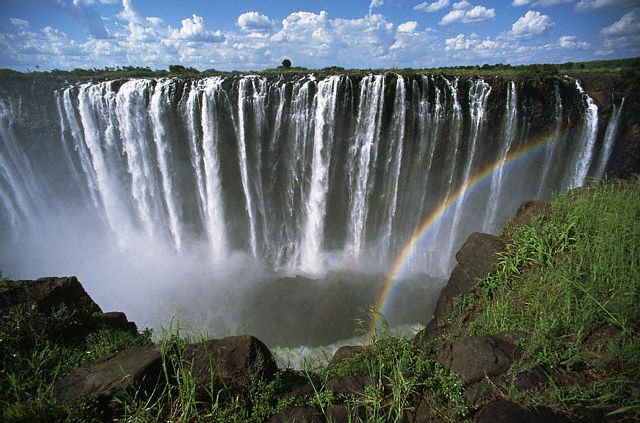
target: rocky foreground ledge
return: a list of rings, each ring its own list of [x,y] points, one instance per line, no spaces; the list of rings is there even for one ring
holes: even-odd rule
[[[495,331],[480,329],[470,334],[463,329],[474,325],[484,304],[473,304],[474,298],[489,302],[494,292],[487,281],[499,269],[512,240],[507,236],[472,233],[456,255],[457,264],[440,295],[432,318],[424,330],[411,341],[372,340],[371,345],[341,347],[324,370],[315,372],[279,369],[268,347],[253,336],[238,336],[194,342],[176,338],[152,343],[148,333],[138,333],[136,325],[119,312],[104,313],[74,277],[44,278],[33,281],[1,281],[0,312],[4,324],[10,321],[26,327],[22,336],[18,328],[0,341],[4,374],[13,375],[14,356],[54,345],[95,350],[97,333],[116,341],[87,358],[76,360],[79,366],[58,366],[43,399],[33,412],[34,421],[110,421],[125,416],[133,420],[312,422],[394,421],[415,422],[471,420],[478,422],[567,422],[632,421],[638,414],[640,385],[628,382],[635,368],[634,346],[629,357],[617,343],[638,327],[597,320],[575,336],[559,337],[560,348],[575,349],[575,362],[531,361],[531,346],[537,341],[532,333],[523,330]],[[631,373],[620,363],[599,368],[628,379],[618,401],[619,409],[588,399],[594,386],[598,387],[598,379],[612,376],[591,366],[608,351],[632,361]],[[511,227],[525,225],[534,220],[544,236],[546,216],[553,205],[544,201],[525,202],[510,222]],[[545,397],[584,390],[584,400],[577,400],[567,409],[532,404],[527,398],[541,398],[536,404],[549,404]],[[9,393],[0,395],[4,418],[20,415],[20,405]],[[573,243],[578,236],[568,232],[559,242]],[[473,296],[480,291],[491,293],[489,297]],[[527,272],[523,266],[515,272]]]

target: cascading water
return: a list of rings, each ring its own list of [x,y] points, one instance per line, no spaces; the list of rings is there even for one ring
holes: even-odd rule
[[[606,132],[598,139],[599,108],[577,80],[557,79],[545,95],[556,102],[548,114],[526,82],[421,76],[385,75],[277,78],[257,76],[222,76],[191,80],[159,78],[64,84],[38,94],[38,102],[20,92],[2,91],[0,103],[0,228],[9,241],[0,250],[0,268],[19,277],[35,277],[31,272],[76,273],[108,291],[110,271],[118,273],[120,296],[110,290],[101,297],[116,304],[136,285],[143,294],[126,296],[134,310],[142,298],[165,295],[169,315],[178,308],[207,309],[206,324],[218,331],[238,331],[262,326],[262,319],[247,321],[242,313],[269,312],[257,298],[276,292],[302,302],[304,312],[332,307],[313,305],[289,285],[296,275],[331,278],[345,269],[383,277],[389,266],[425,221],[432,222],[406,261],[406,278],[445,278],[451,269],[455,250],[472,230],[495,230],[522,200],[584,184],[588,176],[602,176],[614,148],[624,100],[612,109]],[[300,284],[313,299],[330,298],[332,302],[376,295],[379,284],[361,276],[357,296],[335,295],[323,290],[346,285],[342,281],[320,287],[305,279]],[[281,285],[262,281],[287,275]],[[526,161],[512,161],[523,151],[530,151]],[[401,317],[405,323],[422,319],[423,309],[419,317]],[[477,176],[485,169],[495,169],[483,179]],[[199,298],[181,301],[188,291]],[[533,149],[528,145],[550,140]]]
[[[516,84],[512,81],[508,84],[505,111],[505,115],[502,133],[503,138],[498,155],[499,164],[497,170],[493,174],[491,180],[490,194],[488,201],[488,207],[482,228],[483,232],[490,233],[495,230],[496,221],[496,213],[498,206],[498,201],[503,182],[503,178],[504,168],[509,151],[512,146],[517,133],[517,108],[518,102]]]

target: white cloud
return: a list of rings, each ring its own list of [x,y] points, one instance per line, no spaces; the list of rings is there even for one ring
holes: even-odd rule
[[[575,7],[577,11],[590,11],[607,8],[616,8],[614,7],[624,8],[638,6],[638,0],[579,0]]]
[[[449,6],[449,0],[437,0],[430,3],[425,1],[418,4],[412,9],[416,10],[422,10],[426,12],[434,12],[440,10]]]
[[[20,29],[27,29],[30,25],[29,21],[20,18],[10,17],[10,22],[15,26]]]
[[[578,41],[576,36],[561,36],[558,40],[557,44],[564,49],[585,49],[590,47],[589,43],[582,41]]]
[[[266,34],[272,31],[274,27],[275,23],[266,16],[254,11],[251,11],[240,15],[237,20],[238,26],[245,32],[253,34]]]
[[[190,41],[219,42],[224,41],[224,37],[219,30],[216,32],[208,31],[203,18],[195,14],[193,14],[191,18],[186,18],[181,21],[181,28],[172,31],[171,38],[176,39]]]
[[[384,0],[371,0],[369,7],[369,14],[372,14],[372,10],[375,8],[378,8],[384,5]]]
[[[155,26],[159,25],[163,23],[163,19],[158,17],[146,17],[145,20]]]
[[[515,6],[522,6],[526,5],[539,6],[551,6],[561,4],[570,3],[575,0],[513,0],[512,5]]]
[[[466,10],[452,10],[441,19],[440,25],[448,25],[454,23],[468,23],[479,22],[492,19],[495,17],[495,8],[488,9],[483,6],[474,6],[473,8]]]
[[[468,9],[471,5],[471,3],[465,0],[463,0],[453,4],[452,7],[455,10],[461,10]]]
[[[463,52],[463,55],[457,56],[466,58],[473,57],[478,57],[485,58],[492,57],[503,54],[510,49],[510,46],[502,40],[486,37],[485,39],[481,39],[477,34],[474,33],[467,37],[463,34],[458,34],[456,37],[445,39],[445,51],[452,52]]]
[[[636,8],[622,16],[619,20],[615,22],[611,25],[602,29],[601,34],[608,36],[627,36],[629,35],[640,34],[640,8]]]
[[[397,30],[399,32],[410,33],[415,31],[418,25],[416,21],[408,21],[398,25]]]
[[[544,15],[539,12],[528,10],[525,15],[520,18],[512,25],[512,29],[510,35],[517,38],[527,39],[542,35],[548,32],[554,25],[551,19],[548,15]]]

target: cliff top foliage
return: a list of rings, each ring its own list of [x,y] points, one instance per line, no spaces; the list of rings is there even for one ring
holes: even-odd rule
[[[358,75],[391,72],[403,75],[424,74],[424,73],[440,75],[474,77],[472,76],[513,78],[526,77],[538,77],[542,78],[557,75],[581,76],[587,74],[621,75],[627,77],[640,78],[640,57],[632,58],[600,61],[578,62],[570,62],[559,64],[537,64],[512,66],[508,64],[485,64],[481,66],[461,66],[415,69],[411,68],[371,69],[347,69],[337,66],[313,69],[293,65],[284,61],[282,66],[258,71],[222,71],[214,69],[199,70],[181,65],[170,65],[168,69],[153,70],[149,67],[127,66],[84,69],[41,71],[21,72],[9,69],[0,69],[0,80],[12,78],[40,78],[70,80],[105,79],[144,77],[171,77],[198,78],[214,76],[228,76],[254,74],[267,76],[274,75],[302,75],[313,74],[321,77],[339,74]]]

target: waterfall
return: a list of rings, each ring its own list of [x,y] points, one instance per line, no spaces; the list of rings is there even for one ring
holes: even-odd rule
[[[220,77],[205,80],[204,86],[197,87],[202,90],[201,105],[201,125],[202,137],[199,149],[195,141],[192,149],[196,151],[198,166],[196,173],[197,179],[205,179],[197,184],[204,187],[199,189],[202,204],[201,208],[204,212],[204,225],[210,244],[213,260],[218,261],[224,258],[227,253],[225,224],[221,183],[219,174],[220,170],[219,147],[220,142],[216,125],[215,117],[218,113],[218,96],[222,81]],[[202,154],[198,153],[201,148]]]
[[[156,153],[156,161],[159,168],[162,190],[168,214],[169,227],[173,241],[177,250],[181,249],[183,235],[181,225],[181,218],[176,199],[177,193],[174,192],[172,173],[170,166],[170,158],[172,155],[166,124],[171,122],[167,112],[169,105],[169,90],[172,84],[171,79],[165,79],[158,82],[151,97],[150,104],[150,114]]]
[[[348,241],[346,250],[351,257],[356,257],[360,254],[362,245],[365,241],[365,225],[368,213],[372,182],[370,180],[370,175],[374,173],[377,159],[381,126],[382,112],[384,101],[384,76],[377,75],[364,77],[360,85],[360,101],[354,135],[355,142],[351,145],[348,160],[351,192],[349,196],[350,202]]]
[[[544,89],[553,97],[544,102],[531,93],[540,88],[527,80],[503,81],[423,75],[368,74],[362,75],[271,77],[251,75],[190,79],[168,78],[66,83],[57,82],[50,92],[39,93],[37,100],[19,92],[0,96],[0,228],[12,239],[28,239],[47,225],[55,207],[56,221],[67,219],[71,239],[83,239],[75,219],[86,219],[85,234],[104,241],[110,255],[126,254],[142,244],[167,259],[197,257],[203,267],[217,271],[232,260],[245,260],[270,272],[319,277],[337,267],[383,273],[414,236],[422,237],[410,259],[407,272],[425,272],[440,277],[451,270],[453,252],[471,231],[494,231],[501,217],[512,213],[518,201],[585,184],[587,176],[601,177],[616,144],[625,100],[614,105],[605,131],[599,131],[598,107],[578,81],[558,79]],[[508,164],[513,153],[536,143],[541,137],[550,140],[531,161]],[[488,166],[495,166],[495,172],[481,182],[478,176]],[[415,233],[425,221],[430,224],[424,235]],[[13,252],[6,250],[0,258],[10,262]],[[555,100],[555,110],[545,111]]]
[[[507,95],[505,105],[505,114],[503,126],[501,134],[504,140],[500,143],[498,155],[499,164],[497,170],[493,172],[491,180],[490,194],[488,200],[487,209],[484,222],[482,227],[484,232],[491,233],[494,229],[496,224],[495,220],[498,207],[498,202],[503,184],[503,173],[507,157],[516,136],[517,130],[517,107],[518,103],[517,96],[517,91],[515,82],[511,81],[507,87]]]
[[[552,137],[552,141],[548,143],[545,147],[543,170],[540,180],[538,195],[539,198],[543,196],[550,170],[553,165],[553,153],[555,148],[560,142],[564,108],[563,109],[562,100],[560,93],[559,83],[555,80],[554,85],[555,108],[554,113],[555,128]]]
[[[614,102],[610,118],[604,137],[604,140],[599,159],[593,172],[593,177],[600,179],[604,174],[605,169],[610,157],[615,139],[620,116],[624,105],[625,98],[623,96],[619,108]]]
[[[467,187],[470,182],[471,170],[473,166],[477,149],[476,145],[484,122],[486,105],[487,100],[492,87],[481,79],[472,81],[469,90],[469,109],[471,124],[470,138],[467,147],[467,152],[460,189],[461,193],[456,203],[455,209],[448,239],[448,245],[449,256],[453,255],[459,233],[458,228],[460,221],[467,192]]]
[[[320,82],[317,88],[318,92],[315,98],[313,148],[311,167],[311,179],[308,197],[305,202],[306,220],[302,234],[301,261],[300,269],[304,272],[312,274],[321,273],[323,264],[321,258],[322,239],[324,228],[324,221],[326,209],[326,197],[329,183],[328,174],[331,148],[333,141],[333,127],[327,123],[334,122],[339,76],[334,76]]]
[[[598,107],[590,96],[585,93],[579,81],[575,80],[576,87],[585,105],[585,111],[584,122],[581,137],[581,143],[576,151],[576,155],[573,161],[574,165],[570,176],[568,179],[568,189],[575,188],[584,185],[587,177],[593,156],[593,151],[596,139],[598,127]]]

